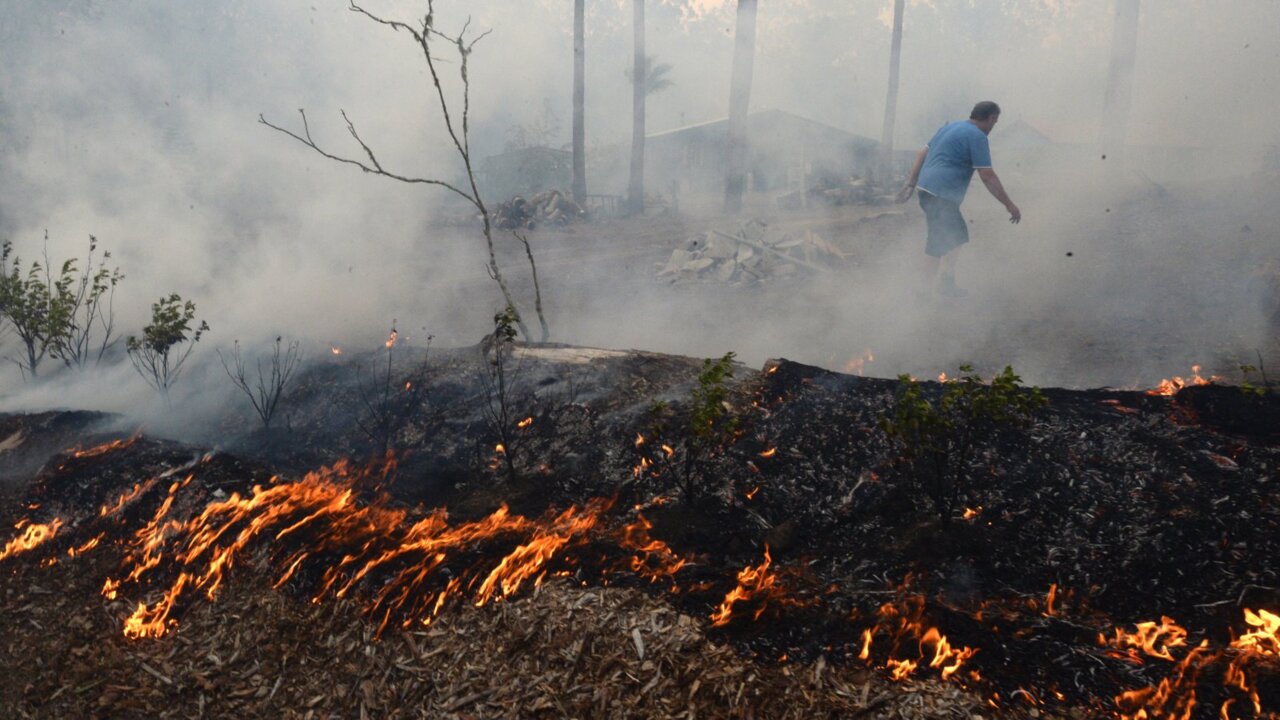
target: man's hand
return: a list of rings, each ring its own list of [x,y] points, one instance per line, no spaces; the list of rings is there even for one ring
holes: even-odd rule
[[[1014,204],[1011,201],[1006,207],[1010,215],[1010,222],[1013,224],[1018,224],[1021,219],[1021,213],[1019,208]]]
[[[907,184],[900,190],[896,196],[896,203],[905,203],[911,197],[916,187],[912,184]]]

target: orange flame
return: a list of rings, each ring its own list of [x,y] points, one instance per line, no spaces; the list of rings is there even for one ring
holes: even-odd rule
[[[394,328],[390,333],[388,338],[385,343],[385,347],[389,350],[393,348],[398,338],[398,333]]]
[[[665,543],[649,536],[652,525],[644,516],[639,515],[637,521],[626,526],[623,530],[620,546],[636,554],[629,563],[632,571],[647,578],[652,582],[670,578],[686,565],[686,560],[681,558]]]
[[[1135,625],[1137,631],[1132,633],[1119,628],[1115,630],[1114,646],[1121,651],[1129,650],[1128,657],[1140,662],[1136,653],[1137,649],[1147,656],[1174,661],[1170,649],[1186,645],[1187,631],[1170,618],[1162,617],[1160,623],[1150,622],[1142,622]]]
[[[889,643],[889,656],[882,667],[888,671],[892,680],[899,681],[907,679],[921,667],[937,669],[943,680],[951,680],[965,664],[977,654],[978,649],[965,646],[955,648],[937,627],[926,627],[923,618],[924,600],[919,596],[909,596],[899,603],[885,603],[878,611],[879,619],[874,627],[862,631],[859,659],[872,663],[872,650],[875,637],[882,634]]]
[[[136,435],[127,439],[120,439],[98,445],[88,449],[79,450],[75,450],[71,452],[72,457],[76,459],[99,456],[111,452],[129,447],[137,441],[138,436]]]
[[[63,524],[61,518],[56,518],[48,524],[34,524],[25,519],[19,521],[14,527],[22,533],[9,541],[0,552],[0,561],[31,550],[54,537]]]
[[[747,566],[737,574],[738,585],[725,596],[718,610],[711,615],[712,624],[715,628],[727,625],[733,616],[733,606],[737,603],[751,599],[761,600],[751,619],[758,619],[767,608],[769,600],[783,597],[783,590],[778,583],[777,575],[769,570],[772,561],[770,553],[766,544],[763,560],[758,566]]]
[[[864,374],[866,365],[875,361],[873,353],[868,349],[858,356],[850,359],[845,366],[845,372],[861,376]]]
[[[331,346],[330,350],[332,355],[338,356],[343,354],[343,350],[337,346]]]
[[[770,458],[777,454],[777,448],[771,447],[759,453],[759,456],[763,458]]]
[[[527,428],[532,425],[533,421],[533,417],[527,417],[518,423],[517,422],[517,427],[521,429]]]
[[[1201,365],[1192,365],[1192,375],[1186,378],[1176,376],[1170,379],[1163,379],[1157,387],[1147,391],[1147,395],[1158,396],[1172,396],[1185,387],[1210,384],[1215,378],[1206,379],[1200,376]]]

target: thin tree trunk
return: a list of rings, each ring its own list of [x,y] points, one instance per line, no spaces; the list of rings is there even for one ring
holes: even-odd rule
[[[895,0],[889,73],[889,81],[878,163],[876,170],[877,179],[882,183],[887,183],[892,173],[892,159],[894,144],[894,134],[899,86],[903,19],[905,0]]]
[[[746,187],[746,168],[748,151],[747,120],[753,72],[755,31],[757,4],[756,0],[738,0],[735,34],[735,47],[731,80],[724,211],[730,215],[740,212]]]
[[[574,0],[574,59],[572,139],[573,153],[573,170],[572,193],[577,204],[583,207],[586,203],[585,134],[584,120],[585,96],[585,0]]]
[[[644,209],[644,165],[646,77],[644,11],[644,0],[633,0],[634,12],[633,106],[633,129],[630,173],[627,208],[629,214],[642,214]]]
[[[1111,60],[1104,106],[1101,142],[1103,155],[1112,174],[1118,174],[1123,168],[1123,155],[1133,98],[1134,68],[1135,70],[1139,19],[1139,0],[1117,0]]]

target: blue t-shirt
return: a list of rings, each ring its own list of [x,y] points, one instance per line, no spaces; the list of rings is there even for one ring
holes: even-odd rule
[[[970,121],[962,120],[949,123],[941,128],[929,143],[925,162],[918,178],[917,187],[936,196],[953,201],[958,204],[963,201],[974,170],[978,168],[991,168],[992,163],[987,135]]]

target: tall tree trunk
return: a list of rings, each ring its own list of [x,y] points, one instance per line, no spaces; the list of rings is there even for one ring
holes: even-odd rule
[[[748,152],[747,119],[752,81],[757,5],[757,0],[738,0],[735,34],[735,43],[730,92],[724,212],[731,214],[740,212],[746,187],[746,164]]]
[[[1116,10],[1113,43],[1103,115],[1103,123],[1101,141],[1103,154],[1113,176],[1123,170],[1123,155],[1133,98],[1133,88],[1139,20],[1139,0],[1116,0]]]
[[[892,173],[892,159],[894,144],[894,134],[899,86],[903,19],[905,0],[895,0],[889,73],[889,80],[879,156],[876,171],[878,182],[887,183]]]
[[[574,0],[574,61],[572,139],[573,153],[573,171],[572,192],[575,201],[581,206],[586,204],[585,136],[584,120],[585,96],[585,0]]]
[[[644,0],[633,0],[634,12],[634,53],[632,78],[633,84],[633,128],[630,173],[627,208],[629,214],[642,214],[644,209],[644,167],[646,75],[644,11]]]

